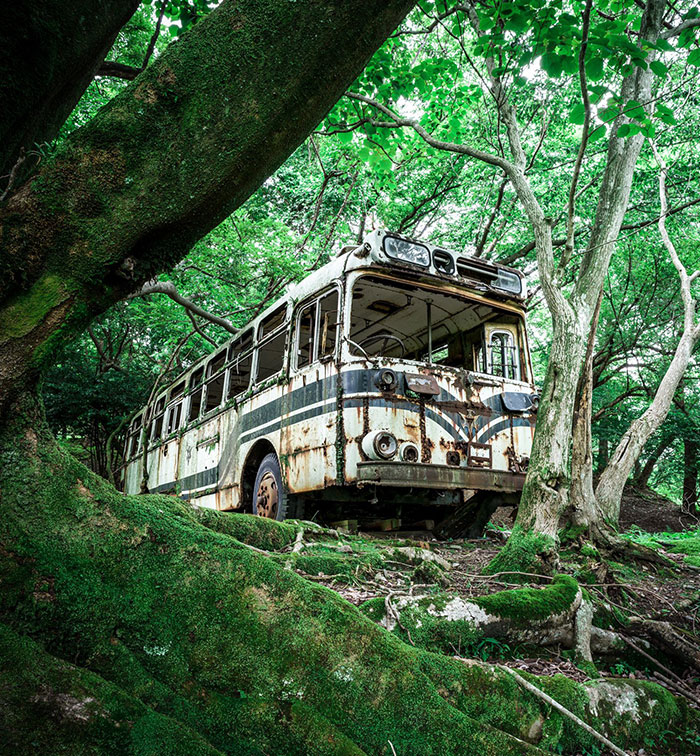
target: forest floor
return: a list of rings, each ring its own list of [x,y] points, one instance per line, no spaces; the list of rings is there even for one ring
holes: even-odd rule
[[[697,668],[650,648],[630,647],[624,652],[594,657],[594,666],[579,663],[566,643],[557,642],[547,645],[511,642],[505,637],[475,637],[457,628],[468,601],[514,588],[543,588],[551,578],[522,574],[483,574],[484,568],[502,549],[513,521],[512,509],[497,510],[483,538],[440,541],[427,531],[347,534],[341,530],[316,531],[307,542],[303,522],[296,543],[286,556],[280,555],[286,567],[333,590],[409,643],[462,659],[474,659],[546,676],[560,675],[578,682],[609,677],[653,681],[686,698],[693,708],[700,709],[700,675]],[[669,560],[669,566],[602,560],[593,549],[563,545],[561,571],[574,576],[596,605],[594,624],[611,630],[624,639],[630,617],[668,623],[696,646],[700,628],[700,527],[681,515],[678,507],[652,491],[627,491],[622,509],[625,537],[654,549]],[[654,748],[636,753],[651,754]]]

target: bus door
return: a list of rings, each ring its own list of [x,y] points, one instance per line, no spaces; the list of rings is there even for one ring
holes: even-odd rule
[[[335,286],[301,303],[296,311],[291,342],[290,378],[282,411],[281,457],[286,465],[287,484],[291,492],[301,492],[334,485],[337,479],[336,440],[338,367],[340,287]]]

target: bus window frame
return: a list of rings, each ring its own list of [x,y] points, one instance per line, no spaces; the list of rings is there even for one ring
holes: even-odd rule
[[[251,374],[249,386],[254,392],[260,390],[262,384],[274,379],[278,377],[288,369],[289,363],[290,330],[293,320],[290,316],[289,302],[285,303],[286,308],[285,317],[282,323],[274,330],[265,335],[262,340],[256,340],[253,346],[254,358],[251,367]],[[286,335],[283,353],[282,365],[279,370],[261,380],[258,379],[260,350],[282,334]],[[259,334],[263,324],[262,319],[255,328],[255,335]]]
[[[176,380],[169,388],[167,394],[167,399],[164,416],[163,431],[163,438],[167,439],[177,434],[180,429],[184,415],[184,409],[187,398],[186,392],[187,388],[187,375],[180,380]],[[170,419],[174,409],[179,405],[181,408],[179,421],[177,426],[169,431]],[[183,389],[179,391],[174,396],[173,393],[181,384]]]
[[[153,416],[150,422],[149,437],[149,443],[151,444],[156,442],[163,437],[164,422],[167,409],[168,390],[161,393],[156,399],[153,404]],[[156,428],[160,418],[160,433],[156,433]],[[162,400],[162,410],[158,411],[158,405]]]
[[[499,378],[510,381],[522,382],[523,365],[522,364],[522,357],[518,335],[519,328],[517,324],[513,324],[513,331],[504,324],[494,324],[486,330],[484,340],[484,350],[486,361],[487,374],[495,378]],[[516,373],[514,377],[507,376],[507,366],[505,362],[502,366],[503,371],[503,375],[499,375],[493,372],[493,349],[492,342],[495,336],[507,336],[510,343],[510,345],[504,348],[512,350],[513,356],[513,367]],[[505,351],[503,356],[505,360]]]
[[[187,406],[185,426],[198,422],[202,414],[203,401],[205,384],[205,372],[206,362],[202,361],[193,368],[187,378],[186,401]],[[199,411],[195,417],[190,418],[190,411],[192,403],[192,397],[200,388],[202,393],[200,401]],[[199,382],[193,385],[193,377],[201,370],[201,377]]]
[[[214,413],[220,409],[225,401],[228,374],[227,363],[229,347],[225,346],[217,351],[206,361],[203,379],[203,391],[199,417],[198,419]],[[208,410],[206,409],[208,401],[209,387],[210,383],[217,379],[220,375],[223,378],[221,398],[218,404]],[[216,373],[210,372],[210,368],[216,360],[223,355],[223,361],[221,366]]]
[[[304,300],[298,304],[293,321],[293,347],[292,351],[293,357],[290,361],[294,374],[311,368],[318,362],[324,363],[337,359],[345,328],[343,317],[343,292],[341,286],[336,282]],[[321,319],[319,316],[321,300],[333,293],[337,293],[337,307],[336,334],[334,348],[331,353],[319,357]],[[305,365],[299,367],[300,331],[299,325],[302,312],[314,304],[314,334],[312,359]]]

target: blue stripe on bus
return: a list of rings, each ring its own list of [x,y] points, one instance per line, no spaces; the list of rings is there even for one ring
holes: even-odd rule
[[[337,373],[291,391],[263,405],[243,414],[239,421],[241,432],[239,443],[247,443],[268,434],[312,418],[337,411]],[[461,413],[444,410],[438,411],[429,405],[425,407],[426,417],[440,426],[457,441],[469,441],[469,429]],[[157,492],[174,490],[178,485],[184,492],[218,483],[218,466],[185,477],[179,480],[160,485],[150,490]],[[376,370],[361,369],[342,373],[343,394],[365,393],[375,390],[374,377]],[[483,443],[504,428],[508,427],[510,420],[504,420],[491,426],[484,434],[477,433],[493,420],[493,416],[477,415],[474,420],[479,442]],[[368,398],[370,407],[386,407],[388,403],[382,396],[375,395],[364,398],[343,399],[343,406],[349,408],[362,406]],[[501,416],[503,405],[501,394],[496,394],[481,401],[496,414],[495,419]],[[407,400],[391,402],[391,406],[408,411],[419,412],[419,403]],[[457,396],[442,388],[437,401],[454,401]],[[523,418],[513,418],[513,425],[530,427],[530,422]],[[323,401],[320,405],[289,417],[289,414],[308,406]]]

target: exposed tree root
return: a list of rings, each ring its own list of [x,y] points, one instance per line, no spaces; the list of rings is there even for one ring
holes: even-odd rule
[[[500,668],[506,671],[516,679],[519,685],[530,691],[573,721],[587,732],[612,751],[619,756],[628,756],[625,751],[619,748],[607,738],[574,714],[565,707],[519,675],[516,671],[508,667],[500,666]]]
[[[143,752],[169,721],[181,744],[172,753],[324,756],[386,754],[389,739],[399,755],[443,756],[469,754],[541,754],[557,750],[572,754],[593,746],[589,735],[530,693],[522,691],[510,675],[492,667],[464,664],[448,657],[405,644],[334,593],[283,568],[287,558],[356,562],[356,553],[308,554],[324,551],[320,543],[293,554],[300,525],[195,510],[171,496],[125,497],[61,452],[47,437],[18,433],[0,438],[0,575],[0,617],[18,637],[30,630],[47,655],[46,665],[74,665],[68,678],[87,680],[78,693],[68,680],[43,693],[44,674],[22,676],[32,652],[20,637],[13,660],[2,658],[4,686],[0,686],[0,717],[23,755],[35,738],[38,706],[63,733],[55,742],[106,754],[122,752],[119,739],[104,747],[91,728],[64,721],[57,707],[88,706],[88,722],[98,726],[105,711],[126,740],[135,739]],[[542,678],[536,685],[608,738],[637,747],[656,732],[696,725],[695,714],[656,685],[634,686],[624,682],[583,685],[566,679]],[[478,601],[483,613],[520,613],[520,627],[539,623],[560,634],[548,618],[563,615],[571,627],[581,592],[572,578],[558,578],[544,589],[523,588],[502,599]],[[395,544],[387,551],[405,567],[411,562],[443,569],[422,550]],[[17,685],[27,717],[8,721]],[[610,714],[621,695],[630,705]],[[118,708],[104,697],[121,696]]]
[[[684,664],[689,664],[700,672],[700,649],[688,641],[667,622],[644,619],[637,617],[630,617],[630,629],[635,635],[645,637],[667,654]]]

